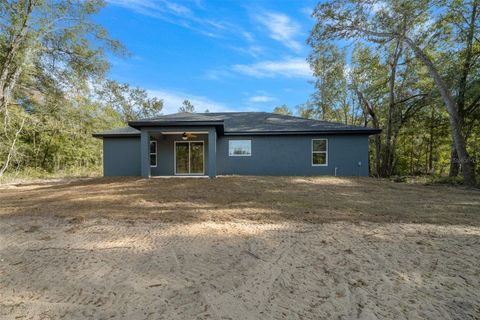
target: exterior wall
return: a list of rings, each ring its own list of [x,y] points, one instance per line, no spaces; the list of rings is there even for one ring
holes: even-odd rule
[[[297,175],[302,176],[319,175],[335,175],[335,167],[339,176],[368,176],[368,135],[362,135],[289,135],[279,135],[277,136],[218,136],[216,149],[217,175],[224,175]],[[140,151],[140,137],[136,138],[104,138],[104,176],[141,176]],[[174,175],[174,141],[182,141],[181,135],[158,135],[151,140],[157,140],[157,167],[151,167],[151,176]],[[312,166],[312,139],[328,139],[328,166]],[[251,140],[252,148],[252,155],[248,157],[232,157],[228,155],[228,140]],[[208,174],[208,135],[198,135],[193,141],[204,141],[204,156],[205,174]],[[357,166],[360,161],[362,166]]]
[[[103,138],[103,162],[104,176],[141,176],[140,167],[140,138]]]
[[[323,135],[296,136],[278,135],[276,136],[220,136],[217,143],[217,174],[222,175],[236,174],[241,175],[298,175],[302,176],[319,175],[335,175],[335,167],[339,176],[368,176],[368,135]],[[312,139],[328,139],[328,166],[312,166]],[[228,156],[228,140],[251,140],[252,155],[244,157],[234,156]],[[357,165],[361,161],[361,166]]]
[[[151,176],[163,176],[174,175],[174,141],[183,141],[180,135],[161,135],[151,139],[157,141],[157,167],[151,167]],[[196,138],[191,139],[191,141],[204,141],[204,165],[205,175],[208,171],[208,135],[204,134],[197,134]]]

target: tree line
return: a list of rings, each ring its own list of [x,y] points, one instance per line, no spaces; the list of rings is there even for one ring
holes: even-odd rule
[[[0,177],[6,173],[30,169],[45,172],[60,172],[70,168],[83,168],[85,172],[101,167],[101,141],[92,137],[92,133],[123,126],[130,120],[161,115],[163,100],[149,96],[146,90],[108,79],[107,75],[109,68],[107,53],[123,57],[129,56],[128,51],[118,40],[112,39],[104,28],[91,18],[105,6],[105,2],[100,0],[55,1],[33,0],[0,1]],[[179,112],[196,112],[193,104],[186,99],[179,108]]]
[[[308,39],[312,51],[308,58],[314,77],[315,92],[308,101],[298,107],[298,112],[302,117],[342,122],[346,124],[369,126],[382,129],[382,133],[371,138],[371,171],[373,175],[387,177],[392,175],[419,174],[461,175],[467,185],[474,185],[479,170],[480,134],[480,37],[479,0],[368,0],[333,0],[317,4],[312,15],[317,21]],[[88,168],[101,166],[101,142],[91,137],[92,132],[122,126],[129,120],[159,115],[163,108],[163,100],[150,97],[145,90],[107,79],[109,67],[107,53],[123,57],[130,55],[122,44],[109,36],[108,32],[91,18],[106,4],[100,0],[83,1],[0,0],[0,176],[6,172],[32,168],[51,172],[77,166]],[[195,112],[193,104],[186,99],[178,111]],[[293,114],[285,104],[276,108],[275,112]]]
[[[33,168],[50,172],[73,167],[99,167],[101,159],[101,143],[92,137],[93,132],[120,126],[130,120],[159,114],[163,106],[163,100],[150,98],[145,90],[105,78],[110,65],[106,57],[107,52],[121,56],[129,55],[122,44],[110,37],[105,29],[93,22],[92,17],[106,4],[102,1],[65,1],[20,0],[16,1],[0,1],[0,178],[5,172]]]
[[[311,15],[317,20],[308,40],[312,50],[308,60],[315,76],[315,92],[308,102],[298,107],[298,112],[302,117],[338,121],[347,124],[369,126],[382,129],[382,134],[372,137],[372,174],[383,177],[407,174],[437,174],[455,176],[462,174],[466,185],[474,185],[479,170],[480,142],[480,25],[479,0],[450,0],[446,1],[418,0],[365,1],[357,0],[338,0],[319,3]],[[287,106],[280,106],[274,110],[280,113],[291,113]]]

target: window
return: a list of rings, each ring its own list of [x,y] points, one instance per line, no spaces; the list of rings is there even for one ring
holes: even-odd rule
[[[327,166],[328,164],[328,140],[326,139],[312,139],[312,165],[315,166]]]
[[[157,141],[150,141],[150,166],[152,167],[156,167],[157,165]]]
[[[230,140],[229,143],[229,156],[251,156],[251,140]]]

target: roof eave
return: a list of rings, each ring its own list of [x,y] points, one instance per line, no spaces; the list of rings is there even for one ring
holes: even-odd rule
[[[232,132],[225,131],[224,135],[228,136],[229,135],[235,136],[234,135],[240,136],[253,135],[336,135],[334,134],[341,135],[368,135],[379,134],[381,131],[381,129],[373,129],[369,130],[323,130],[311,131],[313,130],[307,131],[230,131]]]
[[[201,127],[201,126],[205,127],[212,126],[216,128],[218,134],[224,134],[224,120],[216,120],[214,121],[165,121],[161,122],[149,121],[134,121],[128,122],[129,126],[138,130],[141,130],[142,127]]]
[[[91,137],[98,138],[121,138],[136,137],[140,137],[140,133],[119,134],[114,134],[104,133],[106,134],[100,133],[95,133],[91,135],[93,136]]]
[[[220,120],[216,121],[132,121],[128,122],[128,126],[138,129],[142,127],[163,126],[167,127],[178,126],[218,126],[224,124],[224,120]]]

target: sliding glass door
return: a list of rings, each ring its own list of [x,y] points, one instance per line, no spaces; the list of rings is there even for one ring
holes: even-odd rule
[[[189,143],[180,142],[176,142],[175,146],[175,150],[176,156],[175,154],[176,164],[175,162],[176,169],[175,174],[189,174]]]
[[[175,175],[200,175],[204,174],[204,141],[175,141]]]

